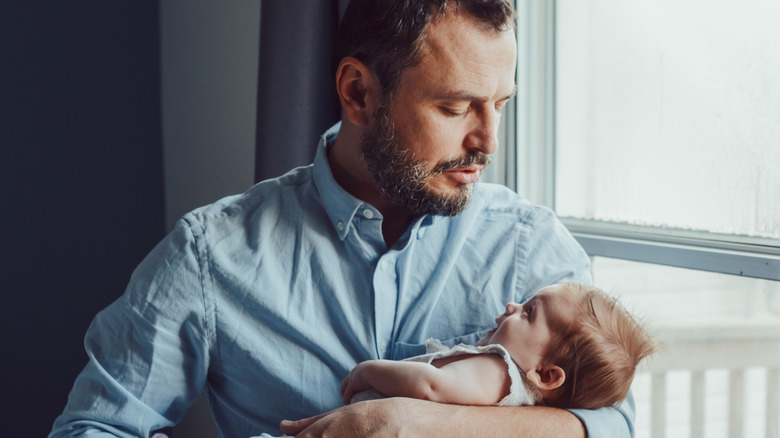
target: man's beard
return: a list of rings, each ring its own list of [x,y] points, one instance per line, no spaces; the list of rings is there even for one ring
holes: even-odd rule
[[[486,166],[491,162],[490,156],[480,151],[473,151],[464,156],[438,163],[433,170],[427,170],[425,162],[417,160],[397,134],[387,112],[386,107],[381,107],[376,114],[377,124],[363,137],[361,147],[362,157],[375,183],[392,204],[405,208],[416,216],[429,214],[434,215],[454,216],[463,211],[472,199],[473,184],[460,185],[457,193],[449,195],[436,192],[427,186],[428,181],[444,172],[476,164]]]

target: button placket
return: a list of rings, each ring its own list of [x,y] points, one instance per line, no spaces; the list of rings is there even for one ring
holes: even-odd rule
[[[381,257],[377,264],[377,268],[374,273],[375,313],[375,331],[377,351],[378,357],[383,358],[389,357],[388,343],[392,341],[393,329],[395,321],[397,294],[398,285],[393,266],[393,261],[386,256]]]

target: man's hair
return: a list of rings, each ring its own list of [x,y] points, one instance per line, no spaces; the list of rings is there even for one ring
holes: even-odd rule
[[[545,356],[546,360],[563,368],[566,375],[563,385],[556,390],[553,398],[544,400],[545,404],[556,407],[594,409],[613,405],[625,399],[630,388],[635,371],[640,361],[655,351],[655,343],[647,331],[618,301],[597,288],[579,283],[569,282],[564,284],[574,296],[579,315],[572,321],[551,321],[552,339]]]
[[[450,13],[465,12],[498,32],[514,29],[516,14],[510,1],[504,0],[351,0],[346,10],[335,40],[332,56],[332,67],[334,74],[341,60],[346,57],[351,56],[366,64],[378,77],[384,96],[392,95],[396,90],[403,72],[419,62],[419,55],[425,39],[427,26],[434,20],[441,18]]]

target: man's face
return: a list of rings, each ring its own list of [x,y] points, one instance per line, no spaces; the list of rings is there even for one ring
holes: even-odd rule
[[[429,182],[436,176],[448,171],[457,170],[470,173],[474,181],[478,177],[479,171],[490,163],[490,156],[481,151],[473,150],[460,157],[439,161],[432,169],[428,163],[413,156],[407,140],[403,138],[403,134],[394,128],[385,108],[381,107],[376,116],[378,122],[372,130],[363,138],[362,151],[363,158],[375,182],[393,204],[407,209],[415,216],[429,214],[450,216],[458,214],[467,206],[471,198],[473,183],[462,183],[455,185],[455,190],[451,192],[441,192],[429,187]]]
[[[497,134],[501,108],[515,92],[514,78],[516,54],[515,38],[512,32],[498,32],[484,27],[465,14],[451,14],[442,20],[435,21],[430,25],[419,63],[405,71],[391,101],[377,110],[370,131],[363,137],[362,156],[374,181],[391,203],[406,208],[414,215],[429,214],[456,215],[468,205],[473,187],[483,168],[489,164],[489,155],[497,150]]]

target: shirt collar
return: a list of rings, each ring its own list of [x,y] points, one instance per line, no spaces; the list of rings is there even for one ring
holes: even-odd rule
[[[322,135],[317,148],[313,167],[314,181],[322,200],[322,204],[341,240],[347,236],[354,216],[365,203],[351,195],[339,186],[332,175],[327,155],[337,136],[342,122],[338,122]]]

